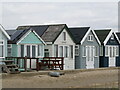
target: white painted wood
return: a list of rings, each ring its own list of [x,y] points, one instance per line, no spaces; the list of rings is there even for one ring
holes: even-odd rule
[[[48,43],[46,41],[47,45],[46,44],[45,49],[49,49],[49,55],[50,57],[54,57],[55,56],[54,53],[54,45],[58,45],[58,56],[60,56],[59,49],[60,46],[63,46],[63,56],[64,54],[64,47],[67,46],[68,48],[68,53],[69,53],[69,46],[72,45],[73,47],[73,58],[71,58],[69,54],[68,54],[68,57],[66,58],[64,58],[64,70],[66,70],[71,69],[69,70],[75,69],[75,43],[74,42],[66,30],[67,29],[64,29],[55,41],[54,44]],[[63,40],[63,32],[67,33],[66,34],[66,40]]]
[[[116,62],[115,57],[109,57],[109,67],[115,67],[116,65],[115,66]]]
[[[94,46],[86,46],[86,67],[87,69],[94,68]]]

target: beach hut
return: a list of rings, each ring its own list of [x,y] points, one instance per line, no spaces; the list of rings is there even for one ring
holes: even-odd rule
[[[30,29],[25,29],[27,30],[18,30],[14,31],[13,29],[13,34],[11,35],[11,39],[7,42],[9,43],[8,46],[8,57],[18,57],[25,58],[23,57],[30,58],[43,58],[44,56],[44,47],[46,44],[42,39],[34,30]],[[27,60],[27,66],[28,68],[32,68],[32,69],[36,68],[36,61],[34,60]],[[25,61],[19,61],[15,60],[18,62],[20,62],[19,64],[21,65],[18,65],[22,68],[24,65],[23,66],[24,62]],[[7,31],[10,35],[10,31],[7,30]]]
[[[65,24],[55,24],[51,25],[34,25],[24,26],[20,26],[16,29],[20,30],[23,29],[29,29],[27,28],[35,30],[38,35],[44,40],[47,45],[46,45],[44,50],[45,54],[45,57],[64,57],[64,70],[73,69],[75,69],[75,60],[74,56],[75,56],[74,54],[75,44],[71,34],[68,29],[67,25]]]
[[[116,65],[119,66],[120,66],[120,43],[119,46],[119,58],[116,62]],[[116,32],[116,34],[119,40],[119,44],[120,42],[120,32]]]
[[[77,27],[73,28],[69,28],[69,29],[72,34],[74,38],[76,43],[75,50],[75,68],[78,69],[88,69],[95,68],[99,68],[99,45],[101,45],[100,40],[99,42],[98,38],[93,30],[90,29],[90,27]]]
[[[102,30],[94,30],[101,43],[100,50],[100,67],[113,67],[117,66],[119,59],[119,41],[115,33],[110,29],[104,29]]]
[[[7,55],[7,42],[10,38],[10,37],[5,30],[1,24],[0,25],[0,60],[3,60]]]

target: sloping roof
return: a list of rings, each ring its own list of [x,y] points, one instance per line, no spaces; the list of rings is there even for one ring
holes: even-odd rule
[[[47,25],[31,25],[27,26],[20,26],[16,29],[18,30],[22,30],[31,29],[35,31],[39,36],[42,36],[43,34],[49,26]]]
[[[17,43],[17,42],[29,29],[25,30],[18,30],[11,36],[11,40],[9,40],[13,42],[11,43],[15,43],[13,44]]]
[[[0,24],[0,29],[7,38],[10,39],[10,37],[6,31],[5,31],[4,27]]]
[[[78,44],[79,44],[89,29],[91,27],[78,27],[76,28],[69,28],[69,29],[72,34],[74,39],[75,39],[75,43]]]
[[[43,40],[46,42],[54,42],[55,40],[59,35],[65,27],[65,24],[61,24],[63,25],[50,25],[47,30],[46,30],[42,36]]]
[[[111,29],[105,29],[103,30],[94,30],[97,36],[101,43],[102,44],[103,44],[105,40],[111,31]]]
[[[120,32],[117,32],[116,34],[120,41]]]
[[[17,31],[15,30],[6,30],[6,32],[7,32],[9,36],[11,36]]]
[[[19,30],[23,29],[21,30],[25,29],[23,30],[27,29],[31,29],[35,31],[45,42],[54,42],[59,35],[63,30],[65,27],[71,37],[71,34],[67,28],[67,25],[65,24],[54,24],[52,25],[35,25],[21,26],[20,26],[16,29]]]

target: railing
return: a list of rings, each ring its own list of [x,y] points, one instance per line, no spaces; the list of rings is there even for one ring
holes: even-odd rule
[[[25,69],[23,70],[27,71],[27,69],[33,69],[37,70],[38,72],[38,66],[39,58],[35,58],[25,57],[6,57],[6,60],[13,60],[15,65],[16,64],[17,64],[20,70],[21,69]],[[34,60],[34,68],[32,66]],[[35,64],[36,64],[36,65],[35,66]]]
[[[15,65],[16,64],[17,64],[19,69],[25,69],[23,70],[27,71],[27,69],[32,69],[37,70],[37,71],[42,69],[42,67],[47,67],[49,69],[56,69],[60,68],[58,69],[63,70],[64,62],[63,63],[64,58],[62,57],[51,57],[37,58],[23,57],[6,57],[6,60],[13,60]]]
[[[38,63],[38,67],[40,71],[42,68],[43,67],[47,67],[49,69],[58,69],[63,70],[64,62],[63,63],[64,58],[62,57],[44,57],[43,60],[40,60],[42,61]]]

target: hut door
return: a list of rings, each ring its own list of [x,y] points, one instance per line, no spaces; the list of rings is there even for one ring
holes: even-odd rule
[[[94,68],[94,46],[86,46],[86,67],[87,69],[92,68]]]
[[[109,47],[109,52],[110,50],[109,54],[110,52],[109,61],[109,67],[114,67],[116,62],[114,61],[116,61],[115,58],[115,51],[116,53],[115,49],[116,51],[115,47],[111,47],[113,46]]]

